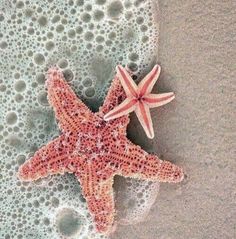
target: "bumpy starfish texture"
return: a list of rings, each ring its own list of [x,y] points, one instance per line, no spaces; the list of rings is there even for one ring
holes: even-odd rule
[[[168,182],[178,183],[183,179],[183,172],[181,168],[169,162],[160,160],[157,156],[149,154],[126,138],[126,130],[129,120],[127,115],[121,117],[107,122],[103,119],[104,115],[125,99],[125,93],[117,76],[114,80],[103,105],[96,114],[91,112],[83,102],[77,98],[75,94],[65,80],[61,71],[58,68],[54,67],[49,70],[46,83],[48,90],[48,99],[55,112],[61,132],[60,136],[38,150],[34,155],[19,168],[19,178],[24,181],[32,181],[55,174],[74,173],[81,185],[83,196],[84,196],[98,232],[109,234],[114,228],[114,219],[115,211],[112,184],[113,185],[113,176],[118,175],[153,181]]]
[[[168,103],[174,99],[175,97],[173,92],[158,94],[151,94],[152,89],[160,74],[161,69],[159,65],[155,65],[151,72],[137,85],[133,80],[127,71],[121,66],[117,66],[118,77],[123,87],[127,97],[121,104],[117,106],[105,115],[104,118],[106,121],[118,118],[122,116],[130,113],[134,110],[148,138],[154,138],[154,134],[153,125],[151,117],[149,108],[159,107]]]

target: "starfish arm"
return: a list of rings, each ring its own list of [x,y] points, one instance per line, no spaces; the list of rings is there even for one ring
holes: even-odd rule
[[[35,153],[33,157],[20,166],[18,173],[19,178],[23,181],[32,181],[54,174],[63,174],[66,172],[71,171],[69,168],[69,164],[73,161],[73,157],[71,156],[73,149],[71,145],[71,141],[68,141],[64,135],[60,136],[48,144],[44,146]]]
[[[138,85],[139,92],[140,96],[143,96],[151,92],[154,85],[158,78],[160,74],[161,68],[159,65],[155,65],[152,70],[152,71],[148,73],[145,77]]]
[[[135,110],[135,112],[148,138],[154,138],[154,134],[153,125],[151,117],[150,112],[148,105],[140,101],[139,102]]]
[[[113,177],[106,178],[104,181],[102,178],[99,178],[96,172],[95,166],[91,166],[90,164],[87,164],[87,171],[81,174],[81,173],[77,174],[78,179],[80,182],[82,188],[83,196],[85,197],[89,210],[91,214],[96,227],[97,231],[101,233],[108,234],[112,231],[114,220],[115,208],[114,204],[113,187],[112,189],[113,181]]]
[[[53,67],[49,69],[46,83],[48,90],[48,98],[49,102],[54,109],[56,118],[59,122],[59,125],[62,131],[78,131],[81,127],[81,121],[91,118],[93,115],[86,105],[77,97],[64,78],[62,73],[57,67]]]
[[[128,141],[126,150],[128,154],[122,157],[120,154],[118,157],[122,159],[120,165],[121,175],[127,177],[132,177],[145,180],[156,181],[162,182],[177,183],[183,180],[184,176],[183,170],[178,166],[167,161],[160,160],[156,155],[149,154],[143,150],[139,147]],[[115,157],[113,158],[117,158],[117,154]]]
[[[117,74],[120,81],[122,85],[127,96],[127,97],[131,96],[136,97],[138,97],[138,88],[136,84],[133,80],[132,78],[127,71],[127,70],[120,65],[119,64],[116,68],[117,70]]]
[[[148,94],[148,95],[143,97],[143,100],[148,106],[150,108],[158,107],[166,104],[172,101],[175,97],[174,93],[172,92],[168,92],[170,93],[154,94]]]
[[[115,107],[121,103],[126,97],[124,90],[122,86],[118,77],[119,76],[115,76],[114,80],[113,80],[106,97],[103,104],[99,109],[99,113],[103,113],[101,114],[104,115],[110,111]]]
[[[135,110],[136,106],[137,100],[133,98],[126,98],[121,104],[117,106],[112,110],[109,112],[104,116],[104,120],[108,121],[109,120],[115,119],[120,117],[126,115]]]

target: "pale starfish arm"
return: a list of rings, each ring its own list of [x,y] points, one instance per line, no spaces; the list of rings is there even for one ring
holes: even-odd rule
[[[139,101],[135,110],[135,112],[148,138],[154,138],[154,134],[153,125],[150,113],[149,107],[144,103],[140,101],[140,103]]]
[[[102,106],[99,109],[99,113],[101,113],[104,115],[110,111],[115,107],[121,103],[126,97],[126,95],[122,86],[119,79],[118,80],[118,76],[115,76],[114,80],[112,82],[107,95]]]
[[[174,93],[172,92],[168,92],[170,93],[154,94],[148,94],[148,95],[143,97],[143,100],[149,107],[150,108],[158,107],[166,104],[172,101],[175,97]]]
[[[19,169],[18,176],[22,181],[32,181],[54,174],[62,174],[69,171],[74,172],[67,167],[70,167],[70,163],[73,161],[73,157],[71,155],[73,151],[73,147],[72,144],[73,138],[68,139],[65,135],[61,135],[61,136],[52,141],[38,150],[34,155],[34,156],[27,161],[22,165],[21,165]]]
[[[109,234],[113,229],[114,218],[115,210],[113,192],[113,187],[112,189],[113,182],[113,178],[109,177],[108,179],[102,180],[102,178],[98,178],[95,168],[91,166],[89,169],[87,167],[86,173],[78,175],[77,176],[80,182],[82,188],[83,196],[85,197],[89,210],[91,214],[96,227],[97,231],[104,234]],[[89,167],[89,163],[87,166]]]
[[[131,96],[136,97],[138,96],[138,88],[136,84],[133,80],[131,76],[130,75],[127,70],[120,65],[119,65],[116,67],[117,71],[117,75],[122,85],[127,96],[127,97]]]
[[[106,120],[106,121],[118,118],[124,115],[126,115],[135,110],[136,106],[137,100],[133,98],[126,98],[121,104],[117,106],[112,110],[109,112],[104,116],[104,120]]]
[[[77,131],[81,128],[81,122],[93,117],[92,113],[86,105],[77,97],[68,84],[65,79],[61,71],[57,67],[53,67],[49,69],[46,83],[48,90],[48,99],[55,112],[56,118],[59,122],[59,125],[62,131]]]
[[[143,96],[150,93],[160,74],[161,68],[159,65],[155,65],[150,73],[148,73],[145,77],[138,85],[139,92],[140,96]]]
[[[126,157],[118,156],[121,158],[122,163],[120,163],[121,175],[128,177],[131,177],[153,181],[166,182],[173,183],[177,183],[183,180],[184,174],[182,169],[176,165],[170,162],[161,160],[155,155],[149,154],[143,150],[138,146],[135,145],[129,141],[127,141],[126,150],[128,153]],[[130,159],[128,155],[130,155]]]

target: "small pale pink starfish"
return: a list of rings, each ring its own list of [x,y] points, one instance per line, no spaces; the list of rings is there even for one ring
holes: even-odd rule
[[[175,97],[173,92],[158,94],[151,94],[152,89],[160,74],[161,69],[159,65],[155,65],[151,72],[137,85],[133,80],[129,74],[120,64],[117,68],[118,77],[123,87],[127,97],[121,104],[117,106],[105,115],[104,118],[106,121],[118,118],[122,116],[130,113],[134,110],[143,128],[149,138],[154,138],[154,134],[153,125],[151,117],[149,108],[159,107],[168,103],[174,99]]]
[[[157,156],[149,154],[133,143],[126,137],[126,129],[129,122],[128,114],[107,122],[103,120],[104,115],[125,99],[125,93],[117,77],[114,79],[104,103],[97,113],[93,113],[89,109],[75,94],[65,80],[61,71],[58,68],[54,67],[49,70],[46,83],[48,90],[48,99],[55,112],[56,119],[59,121],[59,126],[62,132],[60,136],[38,150],[33,157],[24,163],[19,169],[19,178],[24,181],[32,181],[55,174],[74,173],[81,185],[83,195],[85,199],[98,231],[104,233],[110,233],[113,227],[115,211],[112,184],[114,176],[119,175],[126,177],[132,177],[145,180],[176,183],[181,181],[184,175],[181,168],[167,161],[160,160]]]

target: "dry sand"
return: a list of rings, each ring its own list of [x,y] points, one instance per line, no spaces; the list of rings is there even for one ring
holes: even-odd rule
[[[235,115],[236,31],[236,0],[211,0],[205,1],[183,0],[160,0],[161,22],[159,49],[159,57],[158,61],[161,65],[163,70],[157,86],[160,91],[169,91],[173,90],[176,94],[176,101],[158,109],[154,109],[152,113],[155,127],[155,139],[148,142],[136,119],[132,119],[140,130],[138,142],[145,148],[153,148],[162,158],[167,159],[183,167],[187,176],[181,184],[174,185],[162,184],[158,197],[149,214],[142,223],[131,226],[120,226],[112,239],[159,239],[216,238],[231,239],[236,238],[236,191],[235,186],[236,174],[235,147],[236,138]],[[130,131],[134,138],[135,128],[131,126]]]

